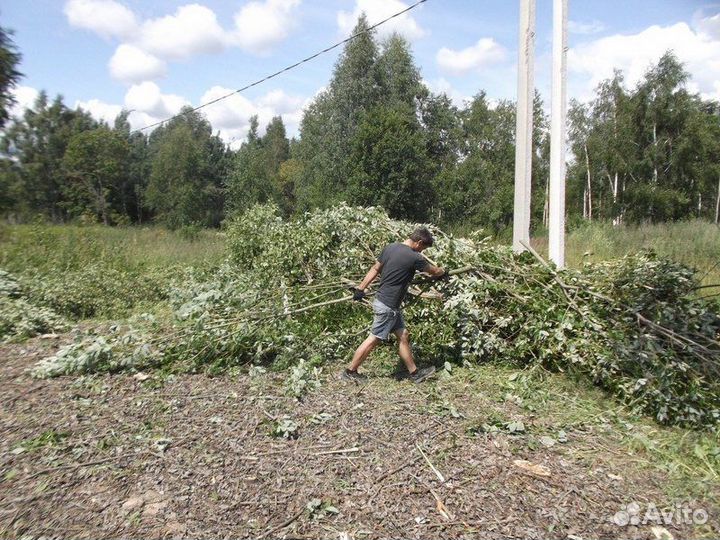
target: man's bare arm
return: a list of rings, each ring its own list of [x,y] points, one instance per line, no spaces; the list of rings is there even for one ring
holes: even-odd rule
[[[441,267],[436,266],[431,264],[430,263],[425,271],[425,272],[433,277],[440,277],[444,275],[445,274],[445,270]]]
[[[368,272],[358,287],[358,289],[364,291],[377,277],[380,273],[382,268],[382,264],[378,260]]]

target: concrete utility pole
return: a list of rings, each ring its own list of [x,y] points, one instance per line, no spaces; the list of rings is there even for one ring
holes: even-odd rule
[[[531,187],[533,113],[534,89],[534,62],[535,20],[536,4],[535,0],[520,0],[520,21],[518,55],[518,85],[516,119],[515,185],[513,227],[513,250],[519,253],[525,249],[520,242],[529,243]]]
[[[565,188],[566,119],[567,37],[568,0],[553,0],[553,48],[552,81],[551,134],[550,178],[549,193],[549,256],[558,268],[563,268],[565,261]]]

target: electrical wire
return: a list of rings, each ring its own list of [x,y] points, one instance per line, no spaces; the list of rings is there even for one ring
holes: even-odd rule
[[[194,112],[240,93],[246,90],[278,76],[318,57],[319,56],[347,43],[360,36],[371,31],[385,23],[415,8],[428,0],[418,0],[417,2],[402,10],[370,26],[366,29],[351,36],[309,56],[295,63],[229,93],[195,107],[188,111],[183,112],[138,129],[132,132],[139,132],[150,129],[187,114],[191,112]]]

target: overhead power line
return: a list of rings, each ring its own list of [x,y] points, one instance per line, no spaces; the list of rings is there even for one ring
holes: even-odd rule
[[[370,26],[365,30],[352,35],[347,38],[309,56],[295,63],[229,93],[195,107],[188,111],[172,116],[139,129],[133,131],[137,132],[147,130],[184,115],[196,111],[214,104],[278,76],[316,58],[317,57],[351,41],[356,38],[375,29],[385,23],[415,8],[428,0],[418,0],[417,2],[402,10]]]

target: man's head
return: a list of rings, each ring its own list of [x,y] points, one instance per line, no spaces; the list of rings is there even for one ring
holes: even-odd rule
[[[410,243],[410,247],[415,251],[420,252],[427,248],[432,246],[434,242],[434,239],[430,232],[427,228],[423,227],[418,227],[409,237]]]

